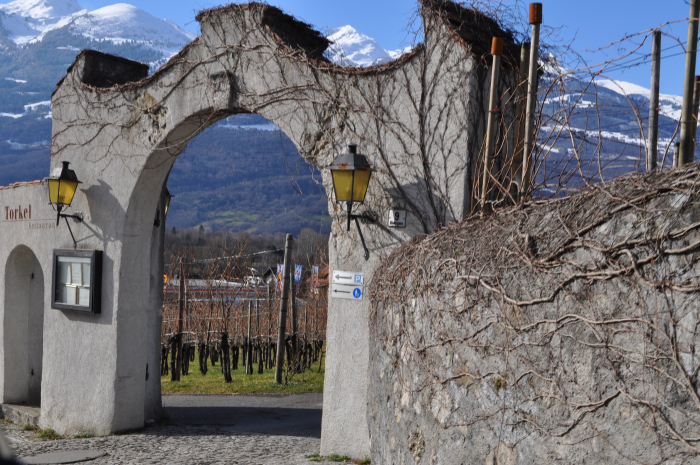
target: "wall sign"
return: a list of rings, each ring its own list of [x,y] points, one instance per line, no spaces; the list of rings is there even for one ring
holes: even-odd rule
[[[363,273],[349,272],[337,270],[333,270],[333,283],[339,284],[356,285],[362,286],[364,284],[364,280]]]
[[[396,228],[406,228],[406,210],[389,210],[389,219],[388,226]]]
[[[19,205],[16,209],[9,206],[4,206],[5,221],[10,221],[31,220],[32,213],[32,209],[31,205],[25,206]]]
[[[25,227],[32,230],[56,229],[55,212],[53,219],[47,218],[36,218],[36,212],[33,212],[31,204],[27,205],[21,205],[0,206],[0,222],[21,225],[26,225]],[[41,212],[38,216],[42,216]]]
[[[361,286],[357,286],[338,284],[333,284],[332,295],[333,297],[337,298],[355,300],[362,300],[363,295],[363,291]]]
[[[54,250],[52,284],[52,294],[51,307],[55,309],[97,314],[101,313],[102,256],[102,251],[92,250],[88,251],[76,250]]]

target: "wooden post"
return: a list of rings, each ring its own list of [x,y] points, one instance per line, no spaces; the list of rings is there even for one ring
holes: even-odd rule
[[[292,347],[292,359],[287,361],[292,367],[292,371],[296,373],[296,367],[298,352],[298,320],[296,300],[296,291],[295,268],[294,264],[292,264],[289,271],[291,283],[290,283],[292,318],[292,333],[291,337]]]
[[[532,34],[529,64],[528,92],[526,108],[526,117],[524,141],[523,162],[523,171],[520,189],[520,198],[522,199],[530,193],[532,181],[534,142],[535,137],[534,130],[534,121],[537,96],[538,82],[538,55],[540,31],[540,26],[542,22],[542,3],[530,3],[530,10],[529,21],[532,26]]]
[[[267,285],[267,324],[268,333],[267,340],[267,345],[266,349],[267,353],[266,357],[267,359],[267,364],[266,368],[271,369],[273,365],[272,354],[272,337],[271,333],[272,323],[272,315],[271,292],[271,282],[268,282]]]
[[[308,342],[309,338],[308,317],[308,305],[309,301],[308,296],[307,298],[304,305],[304,327],[303,332],[305,341]]]
[[[179,313],[178,324],[177,345],[177,349],[176,370],[171,375],[171,381],[180,381],[180,375],[182,367],[182,346],[183,318],[184,310],[185,288],[184,264],[181,257],[180,262],[179,296]]]
[[[676,168],[679,166],[680,146],[680,142],[678,142],[674,144],[672,164],[673,167]]]
[[[655,170],[657,165],[658,139],[659,90],[660,74],[661,36],[661,31],[656,30],[653,34],[652,45],[652,67],[651,88],[649,116],[648,143],[646,166],[648,172]]]
[[[256,326],[255,333],[256,337],[260,339],[261,334],[260,327],[260,311],[259,300],[256,293],[255,299],[256,319]]]
[[[510,195],[517,200],[522,181],[523,167],[523,147],[525,130],[527,91],[529,67],[530,43],[523,43],[521,49],[519,76],[520,82],[517,89],[516,106],[516,116],[518,124],[513,161],[511,167],[511,184],[509,188]]]
[[[284,353],[286,330],[287,308],[287,303],[289,296],[289,289],[290,285],[289,278],[291,274],[287,271],[291,265],[292,260],[291,258],[293,243],[293,234],[287,234],[286,238],[284,262],[285,271],[283,274],[283,282],[282,295],[280,307],[278,337],[276,352],[276,358],[275,381],[278,385],[282,383],[282,373],[284,362]]]
[[[503,46],[503,38],[493,36],[491,53],[493,57],[488,119],[487,122],[486,145],[486,151],[484,159],[484,167],[482,184],[481,203],[481,210],[482,214],[491,211],[491,205],[488,200],[492,200],[491,182],[493,165],[496,127],[495,126],[495,117],[498,110],[498,88],[499,80],[500,62]]]
[[[179,377],[177,369],[177,335],[173,335],[170,339],[170,352],[171,358],[170,363],[171,381],[178,381]]]
[[[696,139],[698,123],[698,112],[700,108],[700,76],[695,76],[694,100],[693,105],[693,113],[690,132],[691,136],[691,156],[694,160],[694,156],[696,145]]]
[[[252,346],[251,335],[252,313],[251,309],[252,303],[248,298],[248,323],[247,327],[246,348],[246,369],[245,371],[247,375],[252,375]]]
[[[693,105],[695,86],[695,82],[694,78],[696,69],[697,45],[698,37],[698,18],[700,11],[700,0],[690,0],[690,6],[686,60],[684,84],[684,90],[681,119],[680,152],[678,159],[678,167],[692,162],[694,157],[694,148],[691,144],[694,137],[692,133],[693,114]]]

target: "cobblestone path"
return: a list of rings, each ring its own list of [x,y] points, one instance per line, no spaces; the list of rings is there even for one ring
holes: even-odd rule
[[[4,424],[4,429],[18,457],[29,457],[50,452],[74,450],[90,450],[106,452],[105,456],[83,463],[91,465],[142,464],[220,464],[270,465],[275,464],[308,465],[316,463],[305,457],[319,452],[320,446],[320,414],[321,394],[312,395],[276,397],[272,396],[164,396],[164,404],[169,420],[134,432],[104,437],[42,440],[33,432],[24,430],[20,425]]]

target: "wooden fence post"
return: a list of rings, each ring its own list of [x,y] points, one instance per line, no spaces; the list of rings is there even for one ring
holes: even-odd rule
[[[660,60],[661,48],[661,31],[656,30],[653,34],[652,45],[652,67],[651,88],[649,118],[648,141],[648,147],[646,165],[646,170],[649,172],[655,170],[657,165],[658,147],[658,127],[659,105]]]
[[[528,87],[528,91],[526,109],[526,117],[524,141],[523,162],[523,171],[520,189],[520,198],[522,199],[530,193],[532,181],[533,157],[535,143],[534,124],[538,85],[538,67],[540,28],[542,21],[542,3],[531,3],[529,21],[532,26],[532,35],[530,51]]]
[[[693,134],[691,134],[693,125],[692,119],[694,94],[695,90],[695,75],[696,67],[698,32],[698,16],[700,13],[700,0],[691,0],[690,5],[686,59],[686,63],[684,79],[684,91],[681,118],[680,145],[680,152],[678,158],[678,167],[693,162],[694,154],[694,147],[692,146]]]
[[[495,117],[498,110],[497,106],[498,102],[498,90],[500,66],[500,62],[503,46],[503,38],[493,36],[491,53],[493,58],[492,63],[492,69],[489,108],[487,122],[486,145],[486,150],[484,158],[484,163],[481,198],[481,213],[483,214],[492,210],[491,204],[489,201],[493,199],[493,193],[491,187],[493,175],[493,166],[495,138],[496,129],[495,124]]]
[[[179,297],[179,306],[178,329],[176,344],[177,353],[176,358],[176,365],[175,369],[171,374],[171,381],[180,381],[180,375],[182,367],[182,347],[183,317],[184,311],[185,287],[184,264],[181,256],[180,261]]]
[[[276,353],[277,357],[275,373],[275,381],[278,385],[282,383],[282,373],[284,362],[287,310],[287,303],[289,296],[290,281],[289,283],[290,274],[288,271],[291,266],[292,261],[291,257],[293,244],[293,234],[287,234],[286,238],[284,262],[285,271],[283,274],[283,284],[279,318],[278,340],[277,344]]]

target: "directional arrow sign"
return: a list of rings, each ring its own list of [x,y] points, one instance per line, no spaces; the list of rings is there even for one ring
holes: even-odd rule
[[[333,283],[340,284],[344,284],[356,286],[362,286],[364,283],[363,273],[350,272],[335,270],[333,272]]]
[[[335,298],[347,299],[352,300],[362,300],[363,296],[363,292],[361,287],[357,286],[346,285],[338,284],[333,284],[332,295]]]

